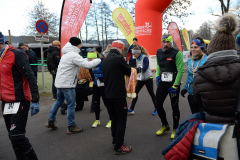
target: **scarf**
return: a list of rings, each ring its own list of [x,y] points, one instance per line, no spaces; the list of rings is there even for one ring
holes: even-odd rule
[[[0,50],[0,62],[1,62],[9,47],[10,46],[6,45]]]
[[[203,57],[203,53],[201,55],[191,58],[195,61],[199,60]]]

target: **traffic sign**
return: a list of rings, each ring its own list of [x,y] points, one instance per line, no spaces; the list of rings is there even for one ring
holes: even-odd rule
[[[37,34],[35,37],[35,39],[36,41],[49,42],[49,35],[47,35],[43,34],[45,35],[40,34],[42,35]]]
[[[38,20],[36,23],[36,30],[40,33],[46,33],[48,30],[48,25],[45,21],[41,20]]]

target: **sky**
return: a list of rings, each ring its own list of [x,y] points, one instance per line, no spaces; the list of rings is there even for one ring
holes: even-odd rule
[[[24,29],[27,23],[26,19],[27,15],[27,11],[32,7],[34,6],[35,0],[0,0],[0,13],[1,17],[0,26],[0,30],[3,34],[4,35],[8,35],[8,30],[11,30],[11,35],[15,36],[19,36],[23,34],[24,33]],[[185,20],[187,21],[185,25],[181,24],[179,20],[176,18],[170,18],[174,21],[182,28],[186,28],[188,30],[192,30],[196,31],[200,26],[203,22],[210,20],[214,21],[218,18],[216,16],[212,16],[209,8],[215,8],[220,7],[219,1],[217,0],[192,0],[192,6],[186,11],[190,12],[194,12],[195,14],[184,19]],[[56,13],[60,16],[62,4],[63,0],[42,0],[45,4],[50,10],[51,11]],[[117,8],[117,6],[115,5],[111,5],[111,9],[113,10]],[[94,2],[98,2],[101,0],[91,0]],[[105,2],[109,2],[111,0],[102,0]],[[155,0],[158,1],[160,0]]]

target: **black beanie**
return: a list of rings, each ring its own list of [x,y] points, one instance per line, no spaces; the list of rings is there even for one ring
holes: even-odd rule
[[[69,41],[73,46],[79,46],[77,45],[81,44],[81,40],[79,38],[75,37],[71,37]]]
[[[20,48],[20,47],[24,45],[24,43],[20,42],[18,47]]]

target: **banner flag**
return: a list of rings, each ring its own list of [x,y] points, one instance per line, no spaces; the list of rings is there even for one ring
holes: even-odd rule
[[[190,48],[189,43],[190,45],[189,41],[189,37],[188,32],[186,28],[185,28],[182,30],[182,34],[186,45],[189,52],[190,49],[189,46]]]
[[[114,10],[112,14],[112,18],[113,20],[116,24],[128,42],[130,46],[131,45],[133,44],[133,39],[135,36],[135,30],[133,21],[131,16],[127,10],[123,8],[118,8]]]
[[[182,51],[182,46],[180,33],[177,25],[175,22],[170,22],[168,28],[168,30],[173,39],[177,46],[180,51]]]
[[[68,42],[71,37],[77,37],[84,21],[86,17],[91,6],[91,1],[89,0],[64,0],[63,2],[61,15],[60,24],[59,38],[61,42],[61,48]]]

